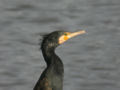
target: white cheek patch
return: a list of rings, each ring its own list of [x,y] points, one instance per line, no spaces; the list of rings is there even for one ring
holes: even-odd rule
[[[59,39],[59,44],[61,44],[65,42],[67,40],[64,40],[64,36],[61,36]]]

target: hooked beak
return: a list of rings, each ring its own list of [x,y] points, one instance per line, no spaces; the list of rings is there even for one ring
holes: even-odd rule
[[[66,32],[67,35],[62,35],[59,39],[59,44],[61,44],[68,40],[69,39],[78,35],[80,35],[86,33],[85,30],[80,30],[82,31],[72,32],[74,33]]]
[[[76,36],[82,34],[86,33],[85,30],[81,30],[81,31],[74,32],[69,34],[68,36],[67,34],[68,39]]]

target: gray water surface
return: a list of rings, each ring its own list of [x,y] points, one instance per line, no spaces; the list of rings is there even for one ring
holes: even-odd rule
[[[39,41],[41,37],[39,34],[51,32],[56,30],[60,30],[75,31],[79,29],[84,29],[88,32],[86,34],[76,37],[68,41],[56,49],[56,53],[60,56],[64,64],[65,71],[64,78],[64,90],[120,90],[120,0],[0,0],[0,90],[32,90],[40,75],[43,70],[46,66],[40,50]]]

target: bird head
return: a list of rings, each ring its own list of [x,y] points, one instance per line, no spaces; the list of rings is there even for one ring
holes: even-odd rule
[[[50,48],[54,48],[61,44],[65,42],[71,38],[81,34],[84,34],[85,32],[85,30],[81,30],[76,32],[71,32],[59,31],[55,31],[47,35],[46,34],[43,40],[42,45],[43,46],[45,47],[45,46]],[[41,48],[42,48],[42,47],[41,46]]]

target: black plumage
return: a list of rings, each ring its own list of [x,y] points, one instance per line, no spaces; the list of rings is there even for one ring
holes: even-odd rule
[[[41,49],[43,54],[43,56],[46,62],[47,66],[46,68],[41,75],[33,90],[63,90],[63,79],[64,69],[63,64],[61,60],[55,53],[55,49],[56,47],[64,42],[70,38],[79,34],[81,33],[79,32],[78,34],[72,33],[61,31],[55,31],[45,36],[43,40],[41,45]],[[83,32],[81,31],[83,34],[84,32],[83,30]]]

